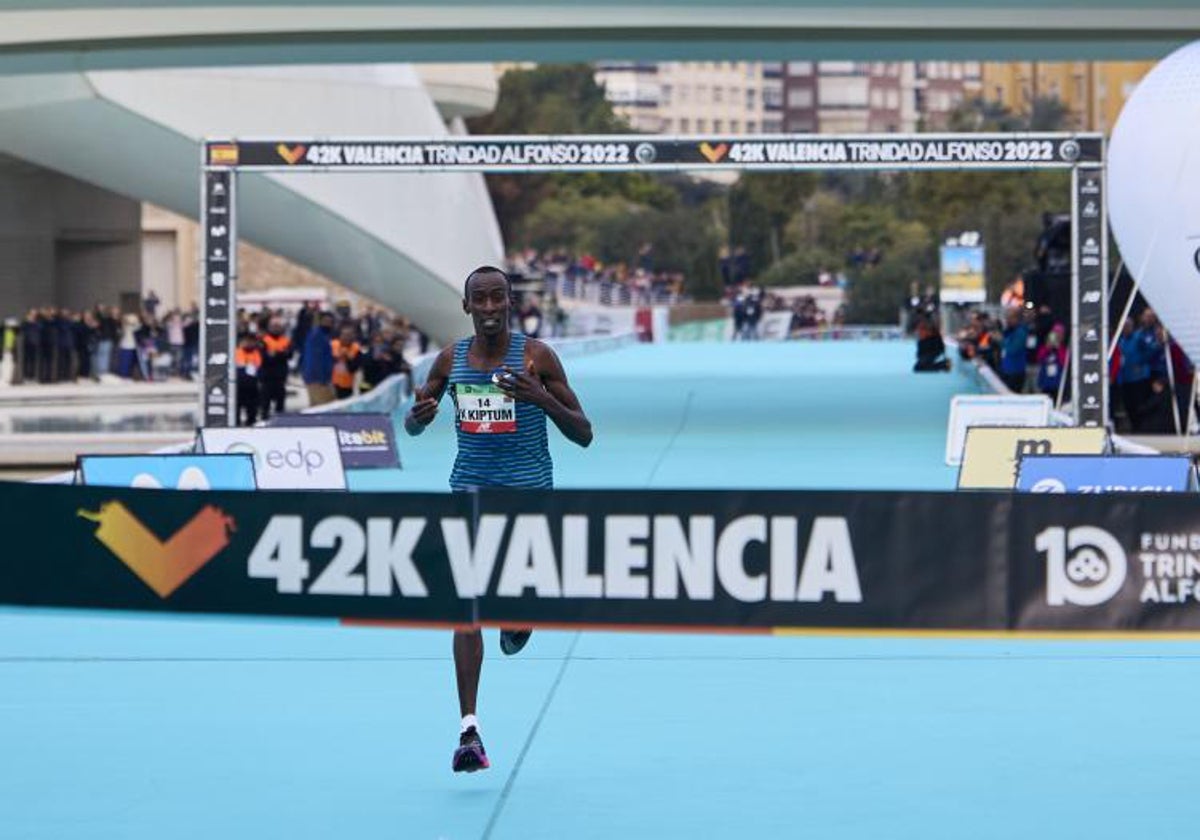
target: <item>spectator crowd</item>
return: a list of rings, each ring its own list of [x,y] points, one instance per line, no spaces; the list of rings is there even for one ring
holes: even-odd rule
[[[345,302],[329,310],[312,301],[292,314],[266,307],[254,313],[238,310],[236,351],[238,423],[247,426],[286,410],[286,384],[290,370],[298,371],[306,389],[309,405],[320,405],[371,390],[394,374],[411,375],[411,368],[405,356],[411,338],[423,354],[428,348],[428,339],[412,327],[407,320],[369,305],[356,315]]]
[[[29,310],[22,320],[6,323],[6,350],[11,349],[15,356],[14,383],[53,383],[74,382],[81,379],[100,381],[106,374],[129,380],[152,381],[170,376],[190,378],[195,369],[199,343],[199,315],[195,307],[187,311],[175,309],[158,316],[156,299],[150,297],[139,313],[122,313],[118,307],[100,305],[78,312],[69,309],[50,306]]]
[[[806,294],[789,297],[769,291],[744,280],[741,284],[727,288],[725,302],[729,306],[733,323],[733,341],[757,340],[761,337],[760,324],[765,313],[791,313],[785,328],[787,336],[794,336],[801,331],[830,329],[845,325],[845,304],[838,305],[831,318],[819,305],[815,297]]]
[[[423,353],[429,341],[405,319],[369,305],[355,314],[343,301],[329,310],[312,301],[296,310],[264,307],[256,311],[238,310],[236,324],[237,341],[234,355],[240,423],[251,424],[286,409],[288,378],[298,373],[306,387],[310,404],[317,405],[371,389],[393,374],[411,372],[406,357],[410,340]],[[123,312],[117,307],[100,305],[80,312],[50,306],[30,310],[22,320],[10,319],[5,324],[4,349],[14,356],[13,383],[63,383],[112,379],[151,382],[173,378],[191,380],[197,375],[200,346],[200,313],[196,307],[159,313],[158,298],[148,294],[137,313]]]
[[[1188,423],[1194,375],[1194,365],[1174,340],[1168,337],[1153,310],[1146,307],[1137,317],[1124,320],[1110,363],[1110,400],[1114,424],[1120,431],[1144,434],[1174,434]],[[960,357],[980,360],[990,366],[1013,393],[1043,393],[1059,404],[1070,397],[1070,382],[1066,377],[1068,348],[1065,327],[1047,305],[1006,306],[998,319],[975,310],[957,337]]]
[[[657,267],[651,243],[643,243],[632,260],[605,264],[591,254],[571,254],[561,250],[540,251],[528,249],[510,254],[505,267],[518,285],[526,278],[545,281],[546,293],[575,298],[587,298],[589,289],[595,289],[594,297],[600,302],[646,305],[683,299],[686,281],[682,272],[664,270]]]

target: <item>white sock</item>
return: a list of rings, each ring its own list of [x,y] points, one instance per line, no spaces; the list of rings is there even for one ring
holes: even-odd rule
[[[478,733],[480,730],[478,720],[474,714],[470,714],[462,717],[460,732],[465,733],[469,728],[474,727]]]

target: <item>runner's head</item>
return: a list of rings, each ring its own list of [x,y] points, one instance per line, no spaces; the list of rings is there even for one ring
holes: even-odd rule
[[[471,272],[464,283],[463,311],[472,318],[476,334],[480,336],[498,336],[506,332],[509,327],[511,296],[511,288],[509,278],[503,270],[490,266],[482,266]]]

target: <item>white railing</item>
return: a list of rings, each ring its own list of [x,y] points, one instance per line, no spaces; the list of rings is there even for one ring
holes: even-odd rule
[[[823,327],[803,328],[789,332],[788,340],[826,341],[899,341],[905,338],[903,330],[897,326],[877,325],[840,325]]]
[[[552,294],[559,300],[571,300],[595,303],[600,305],[629,306],[671,305],[679,302],[687,297],[660,289],[639,289],[623,283],[597,279],[575,278],[550,272],[542,276],[543,294]]]

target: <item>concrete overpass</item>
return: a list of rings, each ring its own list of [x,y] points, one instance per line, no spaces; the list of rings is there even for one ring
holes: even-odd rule
[[[205,136],[262,135],[282,131],[303,136],[447,135],[445,118],[412,65],[395,65],[341,65],[67,72],[0,76],[0,151],[137,201],[148,201],[190,218],[198,218],[200,142]],[[483,179],[478,174],[374,175],[320,173],[305,175],[248,175],[239,180],[240,234],[246,240],[310,268],[409,317],[436,340],[444,342],[461,331],[463,316],[458,309],[462,276],[472,266],[499,261],[504,248]],[[0,238],[0,292],[9,303],[39,295],[21,264],[33,241],[70,236],[68,232],[26,232],[24,248]],[[141,288],[137,278],[111,264],[93,267],[85,283],[92,291],[74,288],[62,303],[78,308],[100,299],[115,303],[119,292]],[[450,114],[469,112],[469,92],[451,91]],[[29,214],[12,207],[0,224],[21,226]]]
[[[1057,0],[1010,0],[985,4],[939,0],[767,0],[655,0],[643,3],[604,3],[579,0],[527,0],[523,2],[372,0],[344,3],[316,0],[139,0],[0,0],[0,74],[179,66],[302,63],[468,61],[586,61],[604,59],[951,59],[993,60],[1154,59],[1200,36],[1200,10],[1192,0]]]

